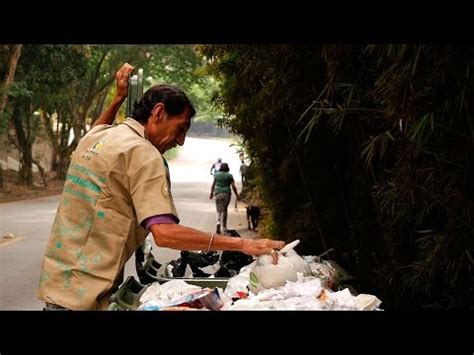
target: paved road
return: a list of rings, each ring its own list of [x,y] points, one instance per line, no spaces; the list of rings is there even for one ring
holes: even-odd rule
[[[35,297],[38,284],[42,257],[44,252],[59,200],[58,195],[38,199],[0,204],[0,237],[7,233],[13,233],[16,237],[6,242],[2,240],[0,246],[0,310],[39,310],[44,304]],[[240,192],[239,158],[234,147],[229,147],[231,141],[223,139],[209,139],[187,138],[185,144],[180,150],[179,156],[169,162],[174,200],[181,220],[181,224],[212,233],[215,228],[215,211],[214,202],[208,199],[212,180],[209,170],[212,164],[218,157],[222,157],[224,162],[228,162]],[[233,208],[229,208],[229,219],[228,228],[240,229],[246,227],[245,210],[242,205],[236,213]],[[153,252],[157,260],[163,263],[179,257],[179,251],[154,246]],[[125,276],[135,275],[133,258],[126,265]],[[231,206],[235,203],[235,196],[232,197]]]

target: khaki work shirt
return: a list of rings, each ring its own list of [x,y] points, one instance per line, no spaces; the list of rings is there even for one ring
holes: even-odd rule
[[[91,129],[81,140],[73,155],[43,261],[38,297],[44,301],[55,304],[74,310],[88,310],[107,309],[110,295],[122,281],[122,271],[126,262],[143,242],[148,232],[139,224],[149,217],[162,214],[172,214],[178,217],[170,190],[169,175],[160,152],[145,138],[143,125],[131,118],[127,118],[124,123],[116,126],[108,125],[99,125]]]

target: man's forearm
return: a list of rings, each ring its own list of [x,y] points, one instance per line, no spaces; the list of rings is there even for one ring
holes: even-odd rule
[[[242,251],[245,240],[241,238],[231,238],[215,235],[210,244],[210,240],[211,235],[192,228],[187,227],[176,224],[156,224],[149,227],[152,233],[156,244],[161,247],[166,247],[179,250],[209,250],[227,250]]]
[[[283,241],[276,241],[268,239],[255,239],[231,238],[218,235],[211,235],[192,228],[187,227],[176,224],[152,224],[150,228],[156,244],[161,247],[166,247],[178,250],[222,250],[239,251],[248,255],[275,254],[274,263],[277,263],[277,256],[274,249],[282,249],[285,244]]]

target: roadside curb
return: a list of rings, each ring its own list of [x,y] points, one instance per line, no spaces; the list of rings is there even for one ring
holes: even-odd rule
[[[63,189],[63,187],[57,189],[49,191],[39,191],[38,194],[29,194],[17,196],[4,196],[0,195],[0,204],[12,202],[14,202],[26,200],[30,200],[38,198],[61,194]]]

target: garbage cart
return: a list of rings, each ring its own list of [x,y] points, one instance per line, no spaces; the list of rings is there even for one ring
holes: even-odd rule
[[[141,271],[141,279],[143,283],[139,282],[133,276],[129,276],[127,279],[110,298],[109,310],[136,310],[139,306],[139,299],[153,281],[162,284],[172,280],[181,280],[187,283],[204,288],[212,289],[217,288],[225,289],[227,285],[229,278],[225,277],[203,278],[167,277],[167,276],[159,275],[160,264],[151,256],[147,261]]]

